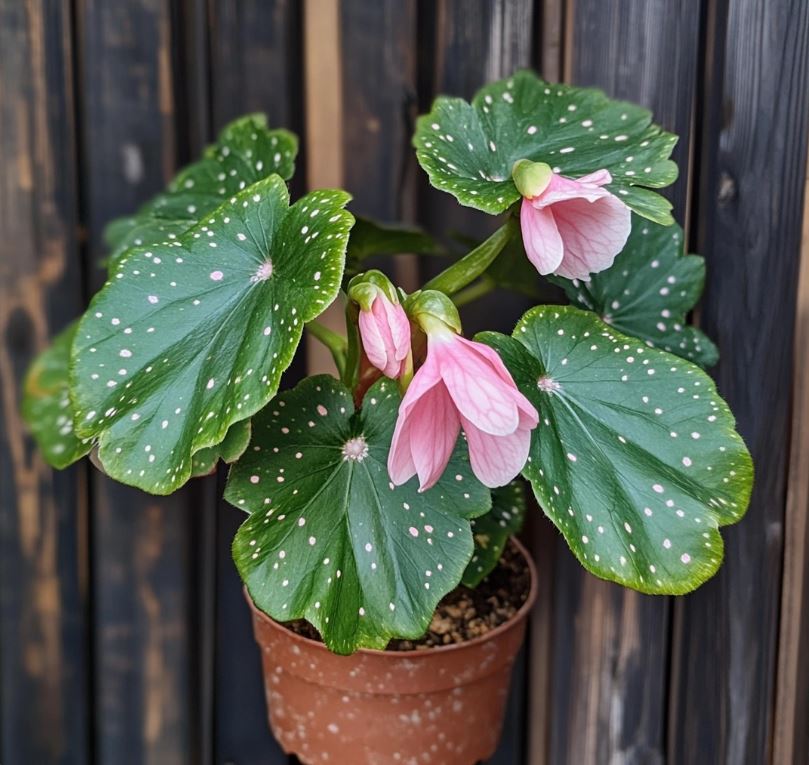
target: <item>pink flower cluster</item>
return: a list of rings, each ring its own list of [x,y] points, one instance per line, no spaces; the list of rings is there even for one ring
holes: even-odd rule
[[[496,352],[484,345],[464,338],[438,321],[428,332],[427,356],[409,386],[401,404],[388,459],[388,469],[392,482],[399,486],[418,474],[421,492],[427,490],[439,480],[449,461],[462,428],[466,436],[472,469],[482,483],[490,487],[505,485],[521,471],[527,459],[532,429],[537,426],[537,412],[521,392]],[[400,377],[403,361],[410,351],[410,324],[404,309],[380,291],[367,311],[361,311],[359,323],[364,349],[371,363],[389,377]]]
[[[394,484],[401,485],[417,474],[422,492],[436,484],[448,464],[462,429],[466,436],[472,470],[481,482],[490,488],[505,485],[521,471],[527,459],[532,431],[539,421],[536,410],[518,388],[497,353],[485,345],[461,337],[446,322],[432,320],[422,327],[428,336],[427,357],[412,379],[401,403],[388,459],[388,472]],[[591,274],[608,268],[625,245],[631,226],[629,207],[603,187],[613,181],[608,171],[601,170],[576,180],[554,173],[547,164],[522,160],[514,164],[513,179],[523,197],[520,218],[525,252],[540,274],[557,274],[568,278],[589,279]],[[402,378],[411,363],[411,323],[403,307],[380,288],[372,288],[374,297],[359,313],[359,327],[364,349],[370,363],[391,379]]]

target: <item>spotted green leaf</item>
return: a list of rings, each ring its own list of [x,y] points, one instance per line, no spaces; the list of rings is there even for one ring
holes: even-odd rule
[[[552,277],[552,281],[562,286],[573,304],[597,313],[615,329],[694,362],[703,367],[710,367],[718,361],[718,350],[711,340],[697,328],[686,324],[686,314],[694,308],[702,292],[705,278],[705,261],[699,255],[685,255],[683,232],[679,226],[663,227],[633,216],[632,232],[626,246],[611,268],[592,276],[589,282]]]
[[[663,224],[673,223],[670,202],[649,189],[669,186],[677,177],[677,166],[668,158],[678,138],[652,123],[652,113],[637,105],[609,99],[599,90],[543,82],[532,73],[524,71],[480,89],[470,104],[460,98],[438,97],[430,113],[419,118],[414,139],[418,160],[435,187],[453,194],[460,203],[493,214],[501,213],[521,197],[511,178],[512,167],[519,158],[546,163],[562,175],[577,178],[600,169],[608,169],[614,181],[607,187],[640,215]]]
[[[192,477],[204,476],[213,473],[220,459],[227,464],[233,463],[243,454],[249,443],[251,435],[251,420],[243,420],[234,423],[229,429],[223,441],[218,445],[201,449],[192,456]]]
[[[382,380],[367,392],[361,410],[356,412],[350,391],[335,379],[324,375],[304,380],[292,391],[284,393],[254,419],[252,445],[231,470],[225,495],[229,502],[251,513],[234,538],[234,560],[256,605],[278,621],[304,618],[317,628],[329,649],[346,655],[361,647],[383,648],[392,637],[418,638],[426,631],[439,599],[458,584],[474,549],[469,519],[490,508],[490,494],[473,476],[464,449],[458,447],[443,477],[432,489],[420,494],[416,479],[394,488],[387,473],[387,458],[400,398],[395,384]]]
[[[108,283],[92,302],[77,330],[71,363],[71,388],[79,437],[99,439],[99,457],[109,476],[157,494],[171,493],[190,477],[194,452],[221,443],[232,423],[251,417],[276,393],[281,375],[291,361],[305,323],[321,313],[336,297],[343,271],[345,248],[353,217],[342,209],[350,197],[343,191],[312,191],[289,208],[287,187],[280,176],[271,176],[241,192],[172,243],[133,249],[113,267]]]
[[[69,397],[68,366],[71,345],[79,322],[73,322],[55,337],[50,345],[33,362],[25,378],[23,389],[22,415],[33,435],[47,463],[56,468],[63,469],[87,454],[92,447],[92,440],[77,438],[73,425],[73,408]]]
[[[474,553],[464,573],[462,581],[465,586],[475,588],[495,568],[510,537],[520,532],[524,521],[526,506],[525,485],[519,477],[506,486],[492,490],[492,508],[488,513],[472,520],[472,529],[475,545]]]
[[[571,307],[544,306],[529,310],[517,325],[512,338],[488,332],[481,337],[498,351],[517,383],[539,411],[540,424],[533,434],[528,465],[524,471],[543,509],[565,537],[576,557],[591,573],[647,593],[682,593],[694,589],[716,572],[723,557],[723,542],[718,527],[739,521],[747,508],[752,484],[752,461],[734,426],[734,418],[709,377],[695,365],[615,331],[591,313]]]
[[[165,192],[159,194],[142,207],[135,216],[120,218],[111,222],[105,231],[105,238],[111,250],[110,262],[114,262],[131,246],[147,246],[173,240],[236,193],[274,173],[287,180],[293,176],[298,143],[295,135],[283,129],[269,130],[264,114],[252,114],[233,121],[223,128],[216,143],[206,149],[201,159],[185,168],[172,180]]]

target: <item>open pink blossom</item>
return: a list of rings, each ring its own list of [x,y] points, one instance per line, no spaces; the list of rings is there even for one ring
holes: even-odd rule
[[[462,427],[466,435],[472,469],[482,483],[491,488],[507,484],[520,472],[527,460],[532,430],[538,423],[537,411],[517,388],[510,374],[495,351],[485,345],[465,339],[447,329],[428,333],[428,350],[425,362],[416,373],[401,404],[388,459],[388,470],[393,484],[401,485],[418,473],[421,492],[436,484],[447,465]]]
[[[358,322],[363,346],[371,364],[390,378],[398,378],[404,370],[410,349],[411,334],[409,320],[402,306],[392,301],[379,289],[368,310],[361,310]]]
[[[567,278],[589,280],[589,275],[609,268],[626,243],[631,227],[631,210],[617,197],[602,187],[613,179],[607,170],[600,170],[576,180],[553,173],[549,174],[547,185],[536,195],[524,196],[520,216],[523,240],[527,256],[541,274],[556,274]]]

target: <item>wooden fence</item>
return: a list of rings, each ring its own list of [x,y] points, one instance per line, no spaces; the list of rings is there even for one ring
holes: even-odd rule
[[[754,456],[758,475],[751,508],[742,523],[726,531],[726,563],[718,575],[694,594],[678,599],[644,596],[595,579],[579,567],[549,523],[537,515],[529,531],[542,575],[542,597],[532,620],[528,650],[519,664],[502,746],[493,763],[733,765],[809,762],[809,232],[804,207],[809,107],[809,4],[802,0],[171,0],[0,0],[0,761],[5,765],[286,764],[267,730],[258,658],[228,547],[240,513],[215,499],[222,478],[199,481],[170,498],[158,499],[112,483],[85,465],[58,474],[43,466],[18,415],[21,376],[34,354],[73,317],[102,280],[103,225],[153,194],[233,116],[258,109],[303,137],[303,158],[292,193],[309,186],[344,185],[355,195],[354,209],[377,217],[415,219],[440,234],[457,228],[479,233],[487,221],[427,187],[409,144],[415,117],[440,91],[469,97],[482,83],[533,66],[548,79],[600,86],[612,95],[647,104],[662,124],[682,136],[675,154],[682,174],[670,194],[694,249],[707,257],[709,281],[698,319],[723,351],[714,375]],[[477,317],[498,314],[504,326],[525,307],[511,296],[490,297]],[[301,374],[307,360],[300,356],[291,374]]]

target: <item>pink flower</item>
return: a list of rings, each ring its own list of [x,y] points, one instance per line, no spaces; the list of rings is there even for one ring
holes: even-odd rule
[[[532,430],[538,423],[537,411],[517,388],[510,374],[496,352],[487,346],[463,338],[448,329],[429,331],[427,358],[416,374],[401,403],[388,460],[388,472],[394,484],[401,485],[418,473],[421,491],[427,490],[437,482],[448,464],[461,427],[466,435],[472,469],[482,483],[491,488],[506,484],[521,471],[527,460]]]
[[[617,197],[601,187],[613,180],[608,170],[600,170],[577,180],[550,173],[547,185],[534,195],[524,196],[520,217],[523,240],[527,256],[542,275],[553,273],[566,278],[588,280],[590,275],[609,268],[626,243],[631,227],[631,214],[629,208]]]
[[[410,323],[402,306],[392,301],[379,289],[368,310],[361,310],[358,322],[363,346],[371,364],[390,378],[398,378],[404,370],[410,349]]]

